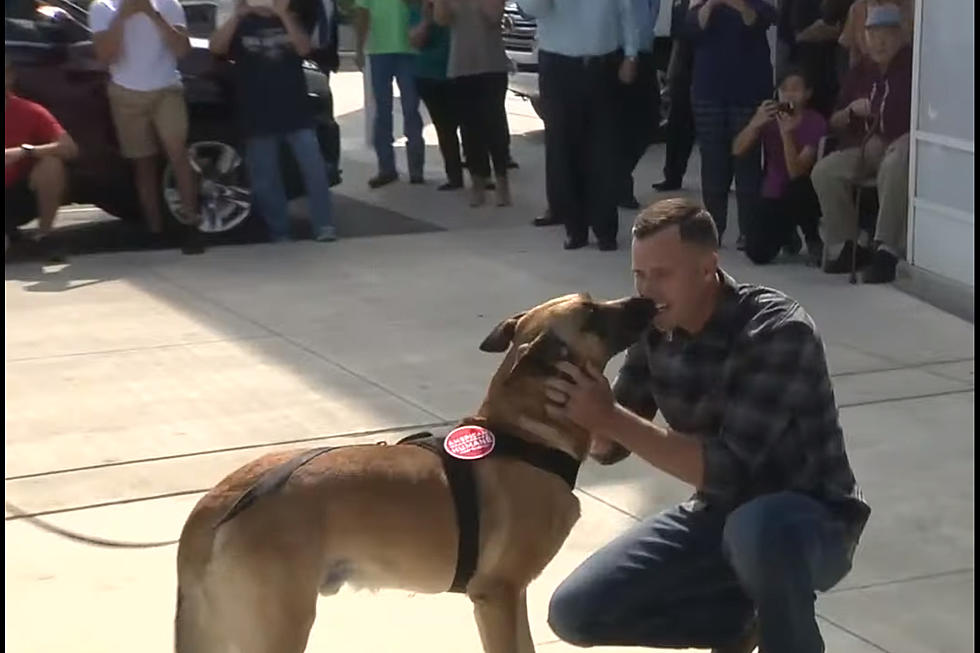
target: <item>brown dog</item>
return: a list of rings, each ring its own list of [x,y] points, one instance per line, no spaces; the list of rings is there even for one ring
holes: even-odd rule
[[[318,594],[331,595],[343,585],[442,593],[454,583],[462,529],[444,464],[439,455],[416,445],[340,447],[297,464],[273,490],[251,497],[256,487],[267,485],[270,472],[297,460],[297,451],[266,455],[232,473],[200,500],[183,527],[178,554],[178,596],[175,633],[177,653],[301,653],[314,620]],[[601,303],[581,294],[558,298],[499,323],[481,345],[482,351],[507,353],[475,418],[464,421],[572,461],[574,471],[587,454],[590,435],[572,424],[556,422],[547,416],[543,383],[559,359],[603,369],[610,358],[632,344],[654,317],[653,303],[636,298]],[[473,604],[485,653],[533,653],[528,623],[525,589],[559,550],[579,515],[579,504],[566,479],[515,456],[493,455],[470,462],[480,523],[475,567],[463,588]]]

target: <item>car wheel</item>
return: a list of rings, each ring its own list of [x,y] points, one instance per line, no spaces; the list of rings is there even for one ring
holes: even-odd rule
[[[244,230],[257,220],[252,219],[252,199],[243,157],[236,146],[220,140],[200,140],[189,143],[188,149],[192,165],[199,178],[199,198],[202,221],[200,227],[201,231],[212,234],[219,234]],[[181,202],[172,165],[168,163],[164,171],[162,184],[164,205],[172,219],[181,220]]]

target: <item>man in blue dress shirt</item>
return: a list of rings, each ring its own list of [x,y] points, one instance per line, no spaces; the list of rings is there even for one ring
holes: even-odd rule
[[[519,7],[527,14],[536,18],[539,47],[539,72],[546,133],[546,182],[549,207],[554,220],[564,223],[566,231],[565,249],[580,249],[588,244],[590,226],[597,239],[600,251],[611,251],[617,249],[618,213],[616,203],[619,172],[617,115],[619,83],[632,83],[636,76],[638,44],[631,0],[518,0]]]

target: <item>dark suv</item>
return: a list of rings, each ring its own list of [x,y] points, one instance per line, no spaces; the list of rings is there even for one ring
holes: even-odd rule
[[[142,217],[128,162],[120,156],[106,93],[109,72],[95,57],[85,8],[67,0],[48,0],[57,10],[45,8],[31,19],[5,17],[5,50],[15,67],[17,94],[46,106],[79,144],[80,154],[70,167],[69,203],[90,204],[124,220],[138,220]],[[262,230],[261,220],[255,219],[243,156],[243,144],[236,125],[232,63],[212,56],[206,39],[191,38],[192,51],[179,62],[190,116],[189,146],[192,162],[199,174],[204,232],[217,233]],[[330,185],[339,183],[339,129],[332,116],[332,101],[325,75],[310,64],[308,70],[309,101],[316,106],[320,142],[331,173]],[[302,183],[292,154],[285,148],[282,155],[287,191],[291,198],[302,194]],[[168,165],[164,167],[161,202],[170,218],[179,201],[172,171]]]

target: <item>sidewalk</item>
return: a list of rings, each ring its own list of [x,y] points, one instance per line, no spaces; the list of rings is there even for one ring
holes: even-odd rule
[[[514,207],[469,209],[464,194],[436,193],[441,163],[428,126],[428,187],[397,184],[370,193],[365,182],[373,173],[373,154],[362,147],[358,76],[342,73],[333,79],[344,140],[344,183],[336,191],[438,227],[438,231],[314,242],[215,248],[200,258],[159,251],[79,257],[65,267],[10,266],[6,267],[5,499],[60,526],[105,538],[141,541],[174,539],[199,493],[246,460],[281,447],[394,439],[403,433],[453,421],[475,410],[500,357],[479,352],[477,346],[496,321],[552,296],[584,289],[606,299],[630,293],[629,252],[562,251],[560,229],[535,229],[527,223],[543,206],[543,147],[539,124],[528,105],[509,100],[514,155],[522,167],[514,175]],[[731,248],[723,251],[724,267],[740,280],[764,283],[790,292],[813,314],[825,338],[853,466],[874,510],[850,577],[816,603],[829,653],[958,653],[973,650],[974,532],[974,327],[889,287],[857,286],[794,264],[755,268]],[[175,549],[117,550],[81,546],[9,517],[5,524],[6,651],[172,652]],[[345,591],[321,602],[309,652],[456,653],[481,650],[469,603],[462,597]],[[609,469],[587,464],[579,478],[582,518],[558,556],[529,590],[532,631],[542,653],[573,651],[555,639],[545,622],[548,598],[558,582],[591,552],[639,519],[688,495],[683,485],[631,458]],[[648,184],[658,178],[663,148],[657,146],[642,164],[637,186],[641,202],[655,199]],[[696,191],[696,159],[686,185]],[[622,214],[623,235],[633,214]]]

